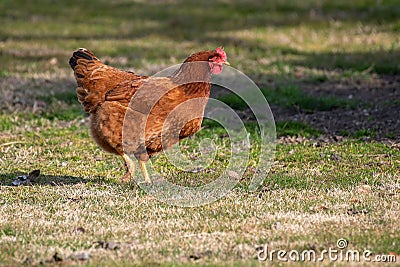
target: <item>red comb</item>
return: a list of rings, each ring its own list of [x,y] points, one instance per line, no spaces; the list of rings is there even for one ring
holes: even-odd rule
[[[218,47],[216,50],[216,51],[220,56],[223,61],[226,61],[227,57],[226,53],[225,52],[223,47]]]

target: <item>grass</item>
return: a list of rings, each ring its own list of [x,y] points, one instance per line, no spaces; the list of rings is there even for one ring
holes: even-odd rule
[[[261,90],[265,97],[271,105],[277,105],[285,107],[295,107],[304,111],[315,111],[317,110],[322,111],[331,110],[335,108],[342,107],[356,107],[356,102],[345,99],[341,99],[337,97],[333,96],[322,96],[318,97],[314,96],[310,96],[306,94],[296,86],[288,86],[286,87],[279,87],[275,89],[266,88]],[[248,108],[248,106],[240,97],[232,93],[230,93],[223,96],[219,97],[219,100],[231,106],[232,108],[242,110]]]
[[[320,136],[321,132],[320,131],[315,129],[308,125],[304,124],[300,122],[292,121],[285,121],[283,122],[277,122],[276,124],[278,137],[285,136],[297,136],[297,135],[305,137],[313,137]]]
[[[246,112],[246,106],[235,94],[220,95],[220,99],[239,111],[252,138],[248,165],[238,185],[222,199],[204,206],[189,208],[170,206],[156,200],[132,183],[124,185],[119,179],[124,173],[121,159],[99,149],[90,137],[87,118],[76,99],[74,78],[67,62],[72,51],[79,47],[87,47],[111,65],[136,71],[141,74],[151,74],[182,61],[191,52],[224,45],[231,65],[249,75],[260,87],[268,102],[284,111],[297,109],[300,114],[317,114],[348,110],[356,112],[360,106],[360,99],[349,99],[347,94],[330,94],[329,88],[349,83],[352,87],[372,85],[377,77],[398,76],[400,67],[395,58],[399,58],[399,8],[396,0],[326,1],[224,1],[191,3],[186,1],[85,1],[6,1],[0,3],[0,73],[0,266],[42,265],[125,266],[259,266],[256,248],[268,244],[269,248],[277,250],[334,249],[339,238],[345,238],[349,243],[348,249],[370,250],[376,255],[400,254],[399,218],[400,214],[400,153],[396,133],[386,135],[390,140],[379,139],[377,129],[363,128],[353,131],[341,129],[343,137],[327,136],[324,130],[300,120],[277,120],[276,127],[278,140],[273,164],[261,187],[252,192],[248,188],[260,150],[259,139],[253,138],[258,129]],[[182,142],[183,154],[194,158],[204,155],[197,141],[209,138],[219,150],[207,173],[187,174],[173,167],[162,154],[154,159],[155,168],[165,173],[168,180],[183,185],[197,186],[208,183],[220,174],[230,155],[230,142],[224,130],[216,123],[205,119],[203,129],[195,137]],[[31,186],[11,186],[14,179],[36,169],[41,170],[41,177]],[[313,91],[314,87],[329,89],[318,94]],[[363,107],[373,106],[373,101],[367,100]],[[276,259],[272,265],[282,264]]]

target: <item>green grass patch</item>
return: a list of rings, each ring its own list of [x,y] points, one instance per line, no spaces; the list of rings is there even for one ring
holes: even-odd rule
[[[276,127],[277,135],[278,137],[285,136],[296,136],[311,137],[315,137],[321,135],[321,132],[308,125],[295,121],[284,121],[282,122],[276,122]]]
[[[44,112],[41,116],[48,119],[53,120],[55,119],[69,121],[78,118],[84,117],[86,115],[85,114],[80,106],[71,106],[70,108],[66,109],[58,109],[56,104],[56,106],[52,109],[54,110]]]
[[[261,89],[262,92],[267,100],[269,104],[282,106],[288,108],[295,107],[300,109],[304,111],[324,111],[342,107],[354,107],[357,102],[350,100],[346,99],[342,99],[334,96],[313,96],[309,95],[302,91],[299,87],[295,86],[287,86],[285,87],[279,87],[275,89]],[[220,97],[218,99],[235,109],[243,110],[249,107],[238,95],[231,93]]]
[[[7,115],[0,115],[0,131],[8,131],[12,129],[16,122],[11,116]]]
[[[10,73],[6,70],[0,70],[0,79],[2,77],[6,77],[10,76]]]
[[[357,139],[370,138],[374,138],[377,136],[377,132],[373,129],[361,129],[351,133],[347,130],[343,130],[339,133],[343,136],[346,136]],[[396,137],[394,134],[388,133],[386,137],[388,138],[392,138]]]
[[[16,231],[11,227],[13,226],[7,225],[2,229],[0,229],[0,239],[3,236],[16,236]]]
[[[60,120],[71,121],[71,120],[85,116],[81,106],[78,101],[75,91],[68,91],[66,92],[56,92],[51,95],[40,96],[39,99],[45,102],[48,106],[45,111],[41,114],[39,116],[52,120],[56,119]]]
[[[57,101],[61,101],[69,105],[76,105],[78,102],[77,96],[75,91],[68,91],[66,92],[55,92],[54,94],[50,95],[42,96],[39,98],[49,104],[57,103]]]

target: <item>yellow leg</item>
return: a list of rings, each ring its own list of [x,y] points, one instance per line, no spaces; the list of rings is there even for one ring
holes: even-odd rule
[[[152,183],[152,182],[149,176],[148,172],[146,168],[145,161],[143,161],[139,160],[139,164],[141,168],[141,170],[145,179],[145,182],[148,183]]]
[[[124,154],[122,156],[126,163],[128,170],[126,174],[125,175],[122,180],[125,182],[129,182],[131,179],[135,171],[135,165],[131,158],[128,155]]]

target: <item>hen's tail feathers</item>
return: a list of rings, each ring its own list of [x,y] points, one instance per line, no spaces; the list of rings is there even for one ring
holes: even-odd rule
[[[98,60],[93,53],[88,50],[84,48],[79,48],[81,49],[76,50],[73,54],[69,61],[69,64],[73,70],[74,70],[77,65],[78,65],[78,61],[79,59],[83,59],[87,61],[94,61],[92,60],[98,61]]]
[[[90,113],[94,112],[101,101],[101,88],[97,88],[92,81],[93,72],[97,69],[102,67],[103,65],[100,60],[96,58],[94,54],[88,50],[84,48],[80,48],[74,52],[72,56],[69,61],[69,64],[74,71],[74,74],[78,84],[78,87],[76,91],[78,96],[78,100],[80,101],[83,106],[85,111]]]

